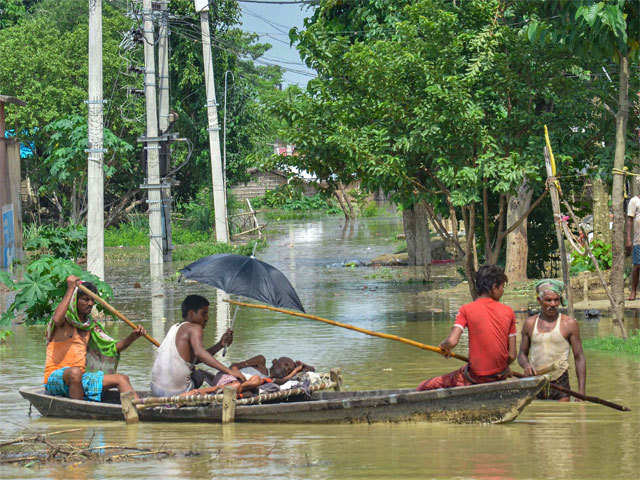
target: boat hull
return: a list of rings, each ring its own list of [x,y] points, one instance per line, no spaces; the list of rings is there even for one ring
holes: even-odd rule
[[[513,421],[547,383],[546,377],[532,377],[524,379],[514,379],[478,385],[420,392],[408,389],[391,390],[338,392],[320,391],[312,393],[311,398],[293,397],[283,402],[258,405],[236,405],[235,422],[270,423],[366,423],[416,421],[445,421],[457,423],[501,423]],[[120,406],[112,396],[113,403],[97,403],[47,395],[41,387],[22,387],[19,392],[44,416],[92,420],[124,420]],[[191,422],[220,422],[222,413],[221,404],[176,407],[164,406],[146,408],[139,411],[140,421]]]

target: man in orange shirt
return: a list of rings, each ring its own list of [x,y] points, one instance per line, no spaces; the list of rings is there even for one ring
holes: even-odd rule
[[[449,336],[438,346],[450,356],[452,350],[458,343],[464,329],[468,328],[469,344],[469,363],[454,372],[426,380],[419,385],[417,391],[455,387],[502,380],[508,377],[510,373],[509,365],[516,357],[516,335],[515,314],[511,308],[499,302],[504,292],[504,288],[507,278],[502,269],[495,265],[487,265],[480,268],[476,277],[476,288],[479,296],[474,302],[461,306]]]
[[[122,393],[134,390],[127,376],[115,373],[120,352],[127,348],[132,342],[146,333],[143,327],[139,326],[128,336],[117,342],[107,335],[101,325],[90,317],[95,300],[77,289],[77,284],[82,283],[78,277],[72,275],[67,278],[67,290],[62,300],[55,310],[46,330],[47,344],[44,383],[46,392],[51,395],[60,395],[82,400],[101,401],[103,389],[115,387]],[[84,282],[84,286],[97,294],[97,288],[88,282]]]

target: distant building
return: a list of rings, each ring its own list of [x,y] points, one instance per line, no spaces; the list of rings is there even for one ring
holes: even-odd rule
[[[257,168],[251,168],[246,171],[251,176],[248,182],[239,184],[231,187],[231,194],[238,200],[244,202],[246,198],[250,199],[264,195],[269,190],[274,190],[288,182],[288,176],[285,172],[273,171],[262,171]]]

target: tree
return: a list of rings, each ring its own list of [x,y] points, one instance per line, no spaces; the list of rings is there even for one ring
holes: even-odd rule
[[[362,180],[363,185],[372,190],[382,188],[397,202],[408,208],[423,201],[437,231],[466,252],[465,266],[472,296],[477,254],[475,245],[482,245],[484,261],[496,264],[503,250],[506,235],[525,222],[528,212],[540,202],[541,196],[511,224],[506,223],[508,201],[524,183],[540,184],[541,172],[542,124],[547,123],[568,130],[571,120],[538,107],[553,102],[564,106],[576,101],[576,79],[562,74],[568,66],[558,50],[535,49],[517,33],[515,12],[500,1],[470,1],[461,3],[432,0],[413,2],[321,2],[302,32],[291,32],[307,65],[318,70],[318,79],[310,82],[304,95],[299,95],[280,110],[290,126],[289,133],[300,156],[290,160],[301,168],[321,166],[327,171],[345,172]],[[465,225],[464,246],[446,232],[439,219],[446,215],[456,219],[461,215]],[[321,125],[313,134],[296,124],[302,116],[304,125]]]
[[[5,94],[18,96],[28,102],[25,108],[10,110],[7,120],[19,137],[33,146],[34,156],[23,162],[24,172],[43,195],[42,203],[50,212],[49,221],[83,221],[82,200],[85,194],[81,172],[85,145],[83,136],[82,118],[86,118],[88,3],[80,0],[55,0],[29,1],[5,0],[0,7],[9,12],[8,4],[16,13],[11,18],[1,15],[0,34],[0,84]],[[105,159],[106,166],[105,203],[107,224],[122,220],[124,210],[140,205],[143,192],[139,187],[145,177],[145,165],[142,145],[136,140],[144,131],[144,100],[132,91],[143,89],[143,77],[135,71],[143,65],[141,45],[134,41],[141,25],[139,19],[126,17],[123,3],[103,2],[103,60],[105,95],[105,120],[107,148]],[[212,12],[218,97],[222,106],[224,72],[229,69],[236,80],[230,84],[228,103],[229,120],[227,126],[228,160],[227,173],[231,183],[243,178],[248,164],[270,153],[269,143],[275,135],[274,121],[265,108],[264,98],[282,78],[279,67],[253,65],[269,46],[257,43],[257,37],[238,30],[239,8],[235,0],[215,2]],[[173,159],[169,174],[180,182],[175,194],[181,201],[190,201],[201,187],[209,183],[207,127],[199,29],[192,1],[174,0],[169,4],[172,12],[171,63],[171,108],[180,115],[172,128],[191,141],[191,149],[183,143],[175,143]]]
[[[615,301],[614,310],[617,323],[626,338],[626,333],[623,326],[624,308],[624,213],[623,209],[625,156],[628,131],[630,63],[638,63],[640,48],[640,3],[622,0],[578,0],[574,1],[542,2],[532,2],[528,5],[534,16],[528,24],[529,38],[563,43],[573,48],[576,54],[591,61],[595,57],[604,62],[613,59],[618,66],[618,89],[617,110],[615,114],[616,129],[612,195],[613,217],[612,244],[612,291]]]

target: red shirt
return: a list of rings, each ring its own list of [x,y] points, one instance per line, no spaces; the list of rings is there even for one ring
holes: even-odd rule
[[[473,302],[462,306],[459,311],[454,324],[462,329],[467,328],[469,333],[469,358],[470,368],[473,374],[481,376],[492,375],[504,371],[508,365],[508,350],[509,336],[516,335],[515,314],[511,308],[488,297],[480,297]]]

